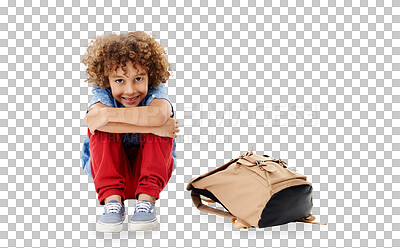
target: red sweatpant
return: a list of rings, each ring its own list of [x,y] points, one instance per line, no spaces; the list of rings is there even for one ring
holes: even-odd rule
[[[90,152],[91,162],[90,160],[91,171],[100,204],[104,206],[104,199],[111,195],[120,195],[122,200],[129,199],[137,199],[139,193],[145,193],[158,199],[160,192],[164,189],[172,174],[173,166],[173,159],[172,155],[173,143],[173,139],[171,138],[157,136],[153,134],[141,134],[140,147],[123,148],[122,133],[110,133],[102,132],[97,130],[94,135],[88,130]]]

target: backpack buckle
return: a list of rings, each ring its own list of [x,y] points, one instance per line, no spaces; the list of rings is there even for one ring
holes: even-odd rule
[[[262,171],[267,171],[261,166],[263,166],[262,162],[264,162],[260,160],[256,160],[255,163],[255,165],[259,167]]]
[[[265,171],[272,172],[276,172],[277,170],[276,168],[272,168],[274,167],[267,164],[262,163],[266,161],[258,160],[256,160],[255,163],[260,169],[260,170]],[[265,167],[265,168],[263,167],[264,165]]]
[[[279,158],[280,159],[271,160],[276,163],[277,163],[283,167],[283,168],[287,168],[287,166],[286,162],[285,162]]]

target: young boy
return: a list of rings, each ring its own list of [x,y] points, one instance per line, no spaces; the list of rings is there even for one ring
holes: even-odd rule
[[[155,201],[159,198],[159,194],[167,184],[176,165],[175,140],[178,129],[177,120],[173,119],[174,111],[165,89],[164,83],[168,80],[170,65],[164,55],[166,51],[155,39],[143,32],[130,32],[125,34],[112,34],[105,36],[100,36],[90,43],[82,61],[87,67],[86,72],[88,76],[86,81],[93,84],[93,92],[94,96],[89,104],[89,108],[84,119],[88,126],[88,134],[83,144],[82,157],[82,163],[84,171],[93,178],[100,205],[104,205],[105,212],[96,224],[96,230],[102,232],[122,232],[125,213],[124,199],[137,199],[134,213],[128,224],[128,230],[152,230],[158,227],[158,221],[156,216]]]

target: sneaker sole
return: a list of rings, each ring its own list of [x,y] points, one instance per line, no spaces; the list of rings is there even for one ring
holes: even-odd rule
[[[125,218],[123,218],[123,219],[120,223],[112,224],[108,224],[100,222],[97,222],[96,225],[96,231],[101,232],[112,233],[117,232],[121,232],[123,229],[124,223]]]
[[[158,222],[157,217],[156,219],[150,222],[138,222],[134,223],[130,222],[128,224],[128,231],[142,231],[153,230],[157,228],[158,226]]]

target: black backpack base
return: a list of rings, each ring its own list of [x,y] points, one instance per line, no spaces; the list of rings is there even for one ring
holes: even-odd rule
[[[259,227],[262,228],[285,224],[296,221],[302,218],[306,218],[310,215],[313,206],[312,199],[312,187],[309,185],[299,185],[287,188],[278,192],[273,195],[262,212],[261,217],[258,223]]]

